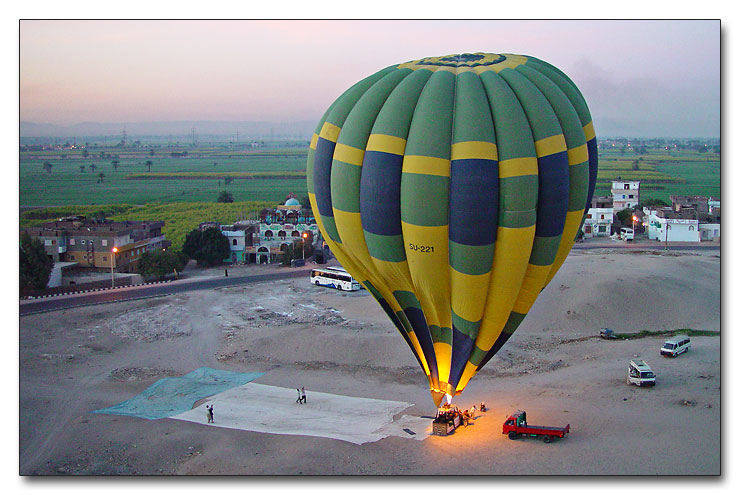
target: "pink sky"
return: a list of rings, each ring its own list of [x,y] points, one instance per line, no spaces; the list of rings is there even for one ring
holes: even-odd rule
[[[20,116],[22,121],[67,124],[83,122],[130,122],[184,120],[252,120],[275,121],[317,120],[332,101],[351,84],[386,66],[428,56],[478,51],[529,54],[548,61],[565,71],[584,93],[598,126],[600,122],[608,128],[641,130],[664,126],[663,135],[719,136],[720,119],[720,21],[20,21]]]

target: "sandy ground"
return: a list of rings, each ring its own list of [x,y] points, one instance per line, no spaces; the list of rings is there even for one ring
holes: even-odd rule
[[[692,337],[692,351],[675,359],[659,357],[660,336],[607,342],[595,336],[603,325],[620,332],[680,328],[720,331],[720,252],[574,250],[511,340],[472,381],[455,403],[464,408],[484,400],[490,410],[449,437],[430,436],[420,441],[394,436],[359,445],[338,439],[210,427],[203,423],[169,419],[153,420],[89,413],[93,410],[114,405],[139,393],[161,377],[181,375],[201,366],[266,373],[253,383],[292,390],[303,385],[309,392],[413,403],[395,417],[434,415],[425,378],[403,340],[367,292],[345,293],[294,280],[194,292],[161,298],[101,305],[28,316],[20,319],[20,474],[274,474],[720,474],[720,337]],[[547,445],[535,439],[510,440],[500,432],[506,415],[516,409],[526,409],[530,424],[571,425],[570,437]],[[627,366],[631,357],[643,357],[657,373],[658,386],[644,389],[626,385]]]

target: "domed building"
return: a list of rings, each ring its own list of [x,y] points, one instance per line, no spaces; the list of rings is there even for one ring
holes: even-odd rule
[[[274,209],[265,209],[260,213],[259,232],[256,237],[254,245],[246,249],[247,260],[258,264],[280,262],[279,257],[281,253],[288,245],[301,240],[304,234],[308,234],[309,242],[315,242],[319,234],[318,228],[310,207],[304,208],[294,195],[290,194],[283,205],[279,205]]]

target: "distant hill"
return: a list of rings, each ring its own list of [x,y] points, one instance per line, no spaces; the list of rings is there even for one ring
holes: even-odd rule
[[[124,127],[129,139],[154,136],[191,136],[194,127],[197,136],[234,136],[238,133],[240,139],[275,137],[310,138],[318,121],[278,122],[231,121],[184,121],[162,122],[136,122],[114,123],[86,122],[69,125],[60,125],[44,123],[25,122],[20,121],[20,138],[46,137],[59,138],[75,138],[102,136],[113,136],[120,137]]]

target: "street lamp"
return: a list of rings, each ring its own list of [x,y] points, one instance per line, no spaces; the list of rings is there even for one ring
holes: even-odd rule
[[[633,214],[632,217],[633,238],[633,243],[635,240],[635,226],[637,219],[636,215]]]
[[[111,272],[112,288],[115,288],[114,267],[115,256],[118,251],[118,247],[113,247],[111,251],[112,255],[111,256]]]
[[[303,239],[302,246],[302,252],[303,250],[302,259],[306,260],[305,259],[305,242],[308,237],[308,233],[306,232],[305,231],[302,235]]]

